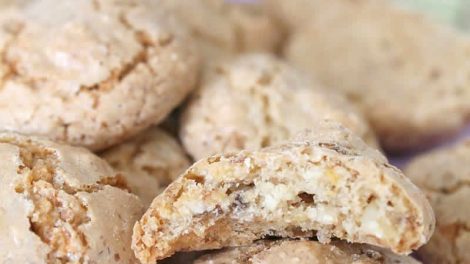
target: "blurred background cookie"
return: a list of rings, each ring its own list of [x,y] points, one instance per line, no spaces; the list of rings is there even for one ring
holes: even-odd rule
[[[418,253],[425,263],[435,264],[442,263],[470,263],[470,210],[468,210],[468,203],[470,199],[470,140],[467,140],[454,146],[440,149],[419,156],[412,161],[405,170],[406,175],[410,177],[414,183],[418,185],[428,196],[436,216],[436,230],[429,243],[421,248]]]
[[[307,1],[276,1],[288,5],[305,8],[297,17],[304,17],[307,11],[310,15],[302,21],[301,25],[292,22],[296,26],[283,52],[289,61],[314,76],[326,87],[342,91],[361,108],[376,132],[384,148],[391,152],[401,152],[419,148],[452,135],[464,126],[470,120],[470,59],[470,42],[467,36],[458,33],[452,29],[437,24],[422,15],[394,7],[386,1],[365,0],[353,1],[342,0],[334,1],[308,1],[305,7],[299,4]],[[291,15],[285,20],[298,18]]]
[[[214,154],[245,149],[255,150],[288,139],[304,129],[314,126],[316,122],[325,119],[335,120],[354,131],[372,145],[377,145],[374,135],[367,123],[358,110],[339,94],[333,91],[324,90],[321,85],[303,75],[281,60],[266,54],[246,54],[208,68],[205,73],[200,86],[189,100],[187,105],[183,110],[180,125],[180,136],[185,147],[195,160]]]
[[[265,11],[259,3],[255,1],[248,2],[234,1],[230,2],[222,0],[194,0],[188,1],[160,0],[160,7],[179,20],[190,34],[203,55],[204,59],[207,63],[238,54],[246,52],[274,52],[278,50],[282,35],[277,25]]]
[[[132,227],[142,212],[142,205],[138,197],[128,192],[124,183],[107,163],[85,149],[62,145],[38,138],[9,133],[0,133],[0,201],[0,263],[134,263],[136,260],[130,247]]]
[[[118,171],[121,172],[126,180],[131,191],[139,196],[143,202],[145,206],[149,205],[153,199],[158,194],[190,166],[190,162],[184,151],[175,138],[158,127],[153,127],[122,143],[107,150],[99,155]]]
[[[153,124],[159,123],[174,107],[180,103],[195,83],[198,70],[196,51],[184,34],[184,30],[164,12],[160,12],[159,1],[63,1],[42,0],[38,1],[22,1],[0,10],[0,100],[0,129],[40,135],[97,150],[108,147],[134,135]]]

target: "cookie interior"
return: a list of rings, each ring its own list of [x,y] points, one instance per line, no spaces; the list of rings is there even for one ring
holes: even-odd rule
[[[76,263],[85,261],[88,247],[86,236],[81,230],[81,226],[85,225],[91,221],[87,211],[87,205],[75,195],[79,192],[86,192],[90,193],[100,191],[106,186],[111,186],[126,190],[125,184],[120,177],[116,176],[103,177],[96,183],[78,186],[71,186],[63,176],[64,171],[58,171],[58,160],[55,152],[51,149],[37,144],[30,140],[21,140],[4,136],[0,138],[0,142],[14,145],[19,148],[19,157],[22,163],[17,169],[17,173],[21,176],[15,187],[15,191],[31,201],[34,208],[29,215],[30,228],[50,249],[46,259],[50,263]]]
[[[407,253],[425,243],[433,229],[433,217],[422,216],[432,211],[417,188],[395,168],[360,155],[355,150],[341,144],[302,142],[273,147],[257,152],[243,151],[237,154],[217,155],[198,162],[154,201],[151,207],[134,229],[134,249],[141,261],[163,258],[177,251],[210,249],[250,244],[254,240],[267,237],[317,237],[321,243],[329,242],[332,236],[352,242],[366,243],[389,248],[398,253]]]

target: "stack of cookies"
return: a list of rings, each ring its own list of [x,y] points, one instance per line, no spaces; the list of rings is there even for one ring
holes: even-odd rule
[[[250,3],[236,3],[219,0],[20,0],[0,0],[0,243],[0,263],[196,263],[200,264],[353,263],[470,263],[470,215],[466,203],[470,196],[470,141],[417,156],[403,171],[390,164],[385,154],[418,151],[453,135],[470,122],[470,38],[422,16],[396,7],[385,0],[290,0],[267,0]]]

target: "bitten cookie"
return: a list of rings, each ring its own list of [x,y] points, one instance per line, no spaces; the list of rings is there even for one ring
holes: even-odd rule
[[[244,52],[254,52],[259,51],[268,52],[272,52],[276,51],[281,41],[282,35],[278,27],[259,4],[251,3],[237,3],[220,0],[199,0],[185,1],[161,0],[160,6],[169,13],[174,15],[188,30],[203,54],[206,63],[210,63],[214,60]]]
[[[434,216],[428,201],[416,186],[396,168],[390,165],[380,152],[369,147],[360,139],[348,130],[338,125],[323,122],[320,127],[293,141],[257,151],[242,151],[238,153],[212,156],[197,162],[155,199],[143,217],[136,223],[133,233],[133,249],[141,263],[152,263],[180,251],[211,249],[250,244],[254,241],[268,236],[289,237],[311,237],[316,235],[320,242],[327,243],[334,237],[357,243],[366,243],[387,248],[401,254],[408,253],[426,243],[434,230]]]
[[[0,9],[0,120],[0,129],[40,135],[97,150],[113,145],[162,120],[175,106],[179,104],[195,83],[197,72],[197,57],[191,44],[174,22],[159,11],[158,0],[126,1],[62,1],[40,0],[36,1],[20,1],[15,5]]]
[[[147,207],[155,197],[169,184],[174,180],[191,165],[184,151],[175,138],[174,138],[159,128],[153,127],[141,133],[135,137],[100,154],[110,165],[123,174],[131,191],[139,196]]]
[[[200,87],[190,99],[182,114],[180,126],[180,136],[187,151],[197,160],[213,154],[245,149],[256,150],[290,138],[298,132],[310,127],[320,120],[331,119],[340,122],[364,138],[372,145],[376,145],[374,134],[360,113],[344,98],[336,93],[323,90],[321,86],[300,73],[282,61],[270,55],[264,54],[240,55],[234,59],[208,67]]]
[[[361,108],[373,127],[384,148],[389,151],[398,152],[418,148],[452,135],[470,121],[470,42],[469,38],[437,24],[423,16],[393,7],[387,1],[365,0],[353,1],[339,0],[337,1],[311,1],[309,5],[301,8],[312,8],[309,18],[303,29],[297,29],[288,42],[284,51],[286,58],[295,65],[312,74],[325,86],[342,91]],[[298,1],[294,0],[283,3],[295,5]]]
[[[419,264],[420,262],[408,256],[400,256],[392,253],[387,250],[376,247],[360,244],[351,244],[341,241],[335,241],[329,244],[322,244],[316,241],[300,240],[280,240],[274,241],[262,240],[248,246],[225,249],[217,252],[205,255],[196,260],[194,264],[283,264],[342,264],[346,263],[363,264]]]
[[[122,181],[107,163],[85,149],[62,145],[34,137],[28,137],[11,133],[0,133],[0,249],[0,263],[133,263],[137,261],[131,249],[131,240],[132,226],[141,214],[143,210],[140,200],[125,189]]]
[[[437,224],[435,232],[428,243],[417,252],[425,263],[435,264],[450,263],[470,263],[470,212],[468,205],[470,198],[470,139],[455,146],[437,150],[417,157],[408,166],[405,171],[407,176],[409,176],[428,196],[435,212]]]

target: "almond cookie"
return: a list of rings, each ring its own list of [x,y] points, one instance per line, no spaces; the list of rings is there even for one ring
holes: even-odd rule
[[[176,24],[159,11],[158,1],[147,0],[139,1],[63,1],[42,0],[38,1],[21,1],[17,4],[0,10],[0,129],[17,131],[28,134],[36,134],[97,150],[113,145],[162,120],[185,96],[194,85],[197,73],[197,58],[192,47]]]
[[[251,3],[232,3],[222,0],[199,0],[185,1],[161,0],[161,8],[166,9],[169,13],[174,15],[187,29],[191,34],[207,62],[213,61],[217,58],[225,57],[243,52],[252,52],[257,51],[272,52],[276,51],[280,42],[282,35],[276,25],[259,4]]]
[[[420,262],[408,256],[402,256],[391,253],[387,250],[376,247],[360,244],[351,244],[341,241],[335,241],[330,244],[322,244],[316,241],[300,240],[282,240],[274,241],[262,240],[248,246],[225,249],[218,252],[205,255],[196,260],[194,264],[282,264],[288,263],[305,264],[341,264],[345,263],[366,264],[419,264]]]
[[[421,248],[418,253],[425,263],[434,263],[438,264],[453,263],[470,263],[470,211],[468,207],[468,202],[470,198],[470,139],[455,146],[437,150],[418,157],[410,163],[406,169],[406,175],[410,177],[428,196],[435,212],[437,224],[435,233],[431,238],[428,244]]]
[[[403,255],[427,242],[433,231],[434,225],[434,216],[429,203],[417,187],[395,167],[391,166],[380,152],[369,147],[359,138],[343,127],[330,123],[320,124],[313,132],[283,144],[256,151],[242,151],[237,153],[215,155],[197,162],[153,201],[149,209],[134,227],[133,236],[133,249],[141,263],[153,263],[178,251],[213,249],[250,244],[254,241],[268,236],[287,237],[316,237],[323,243],[329,242],[331,236],[357,243],[365,243],[388,248]]]
[[[11,133],[0,133],[0,164],[1,168],[0,181],[0,242],[0,263],[133,263],[137,262],[131,249],[131,240],[132,226],[144,210],[138,197],[127,191],[121,179],[107,163],[85,149],[58,144],[34,137],[28,137]]]
[[[310,2],[311,9],[310,18],[303,28],[296,31],[290,39],[284,52],[288,60],[302,69],[316,76],[323,85],[342,91],[361,108],[376,132],[384,148],[389,151],[398,152],[422,147],[451,135],[464,126],[470,120],[470,43],[469,38],[435,23],[420,15],[394,7],[384,1],[368,0],[351,1],[347,0]],[[294,4],[299,1],[285,1]]]
[[[131,139],[108,150],[99,155],[111,164],[110,165],[123,174],[131,191],[139,196],[147,207],[155,197],[169,184],[191,165],[184,151],[177,141],[166,132],[157,127],[153,127]]]
[[[314,123],[324,119],[331,119],[340,122],[374,145],[376,144],[374,136],[367,123],[355,108],[343,97],[333,92],[322,90],[320,86],[282,61],[272,56],[264,54],[251,54],[239,56],[232,60],[209,67],[199,88],[191,98],[183,112],[180,127],[180,136],[187,151],[197,160],[218,153],[245,149],[256,150],[289,138],[305,128],[311,127]]]

